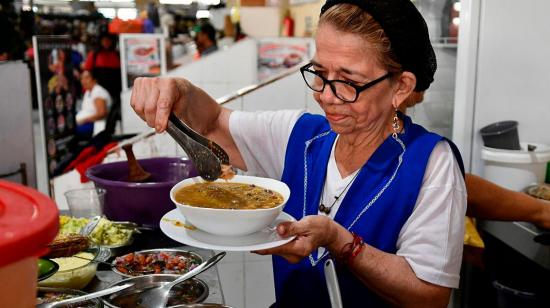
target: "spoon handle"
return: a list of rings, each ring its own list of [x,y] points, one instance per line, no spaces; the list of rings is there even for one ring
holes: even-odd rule
[[[220,252],[206,261],[202,263],[196,267],[192,270],[182,275],[182,276],[175,280],[167,284],[162,286],[162,288],[166,290],[170,290],[173,286],[186,280],[192,278],[211,267],[221,260],[226,254],[226,252]]]
[[[50,307],[54,307],[80,302],[99,297],[114,293],[122,290],[132,286],[135,284],[131,283],[128,283],[122,285],[113,287],[95,292],[80,296],[68,299],[53,303]]]
[[[80,235],[84,236],[88,236],[92,233],[95,228],[99,223],[102,217],[99,215],[97,215],[90,219],[88,223],[80,230]]]

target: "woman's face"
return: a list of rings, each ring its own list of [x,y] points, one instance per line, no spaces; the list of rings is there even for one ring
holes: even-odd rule
[[[328,80],[344,80],[360,86],[385,75],[387,71],[378,64],[374,55],[370,51],[369,44],[358,35],[338,31],[332,26],[328,24],[322,24],[318,29],[316,40],[316,53],[312,61],[314,69],[319,72]],[[392,84],[389,78],[359,93],[357,100],[353,103],[346,103],[335,96],[331,89],[327,84],[322,92],[313,92],[314,97],[324,111],[333,131],[339,134],[347,134],[373,130],[385,130],[390,127],[393,110],[392,104],[393,90]]]
[[[86,90],[90,90],[93,88],[94,84],[95,81],[91,75],[88,71],[84,71],[81,76],[81,81],[82,87]]]
[[[108,37],[102,37],[100,42],[102,47],[102,48],[107,50],[111,48],[113,43],[111,39]]]

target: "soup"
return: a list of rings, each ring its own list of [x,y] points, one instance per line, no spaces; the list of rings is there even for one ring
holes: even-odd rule
[[[177,202],[197,207],[213,208],[220,209],[265,209],[275,207],[283,203],[283,196],[280,194],[271,190],[251,184],[219,182],[207,182],[205,183],[198,183],[183,187],[176,192],[175,197]]]

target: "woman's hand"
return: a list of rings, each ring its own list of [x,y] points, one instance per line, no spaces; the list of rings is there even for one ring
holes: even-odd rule
[[[231,111],[222,107],[211,97],[205,92],[188,81],[180,78],[143,78],[137,78],[134,82],[130,104],[135,111],[150,127],[155,128],[159,134],[166,129],[169,117],[172,112],[195,131],[220,145],[230,157],[230,164],[242,170],[246,170],[246,166],[229,130],[229,118]]]
[[[172,110],[179,118],[183,118],[186,108],[187,102],[193,99],[194,86],[188,80],[172,78],[143,78],[137,78],[134,82],[130,104],[135,111],[150,127],[155,128],[157,132],[161,132],[165,130],[168,122],[168,118]]]
[[[312,216],[307,216],[296,222],[283,222],[277,226],[277,231],[280,236],[287,237],[296,236],[296,238],[287,244],[274,248],[256,251],[254,252],[261,255],[277,254],[281,256],[291,263],[296,263],[308,255],[314,250],[320,247],[328,247],[334,242],[337,237],[337,223],[325,216],[314,215]]]

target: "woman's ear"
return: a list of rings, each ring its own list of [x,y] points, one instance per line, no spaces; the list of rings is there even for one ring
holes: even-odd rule
[[[410,72],[406,71],[401,73],[399,77],[396,82],[396,86],[392,102],[393,108],[399,108],[406,100],[411,94],[413,92],[416,85],[416,78],[414,74]]]

